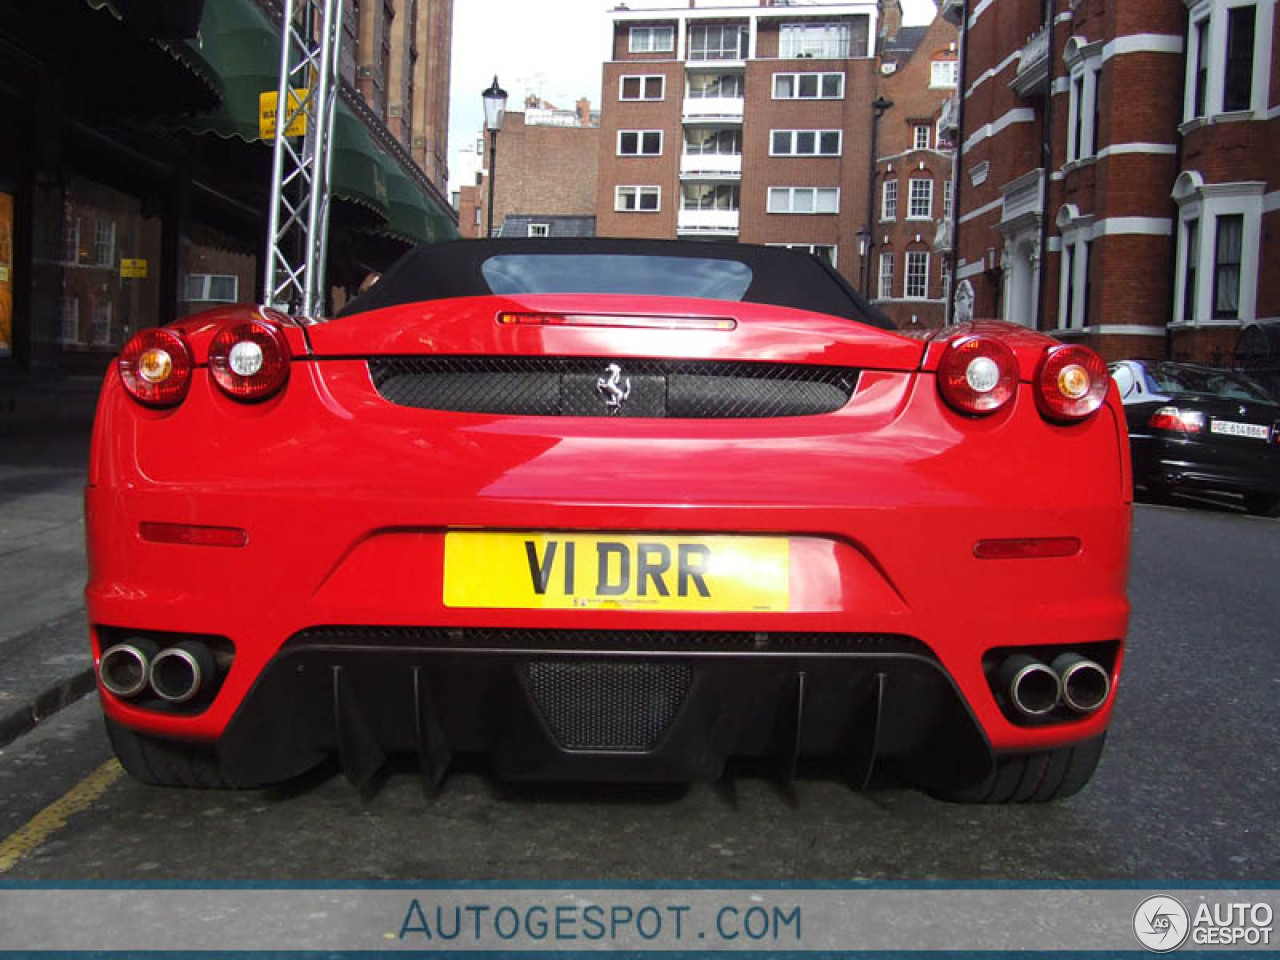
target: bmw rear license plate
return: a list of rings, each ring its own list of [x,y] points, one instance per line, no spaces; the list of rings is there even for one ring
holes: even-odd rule
[[[445,537],[444,603],[450,607],[518,609],[630,609],[729,612],[786,611],[789,603],[790,541],[784,537],[712,535],[451,531]]]
[[[1269,428],[1264,425],[1252,424],[1221,420],[1212,420],[1210,426],[1210,432],[1216,434],[1258,439],[1265,441],[1269,440]]]

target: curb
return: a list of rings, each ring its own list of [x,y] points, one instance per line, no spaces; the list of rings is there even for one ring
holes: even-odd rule
[[[6,747],[19,737],[35,728],[38,724],[95,690],[96,684],[93,670],[91,666],[44,690],[23,704],[0,716],[0,749]]]

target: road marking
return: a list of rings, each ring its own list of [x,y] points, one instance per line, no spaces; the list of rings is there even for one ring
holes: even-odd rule
[[[20,861],[40,847],[67,824],[69,818],[90,808],[103,793],[123,775],[123,769],[114,757],[85,777],[63,796],[42,810],[24,825],[0,842],[0,874],[7,873]]]

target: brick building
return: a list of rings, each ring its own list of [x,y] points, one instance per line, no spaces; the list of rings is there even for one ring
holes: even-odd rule
[[[599,114],[592,111],[589,99],[578,100],[573,110],[559,109],[535,96],[528,96],[522,112],[507,111],[497,139],[493,234],[511,236],[503,227],[507,218],[519,215],[526,235],[582,235],[583,220],[595,215],[599,122]],[[488,216],[488,137],[482,130],[476,142],[475,153],[482,166],[473,183],[464,185],[456,192],[460,229],[463,237],[483,238]],[[541,230],[545,227],[548,233],[529,234],[528,229]]]
[[[1280,91],[1280,26],[1275,0],[1112,0],[1046,0],[1041,4],[1000,0],[947,0],[943,13],[962,25],[961,160],[957,177],[957,301],[971,301],[977,315],[996,315],[1096,347],[1106,356],[1168,356],[1214,362],[1228,360],[1242,329],[1255,321],[1280,318],[1280,278],[1259,266],[1280,253]]]
[[[954,99],[958,78],[957,32],[953,25],[938,17],[926,26],[901,27],[901,10],[897,0],[882,0],[879,95],[892,104],[879,120],[877,130],[877,158],[872,209],[867,219],[871,226],[871,255],[867,258],[868,274],[860,283],[899,328],[943,325],[950,273],[950,215],[954,146],[949,129],[942,124],[942,113]]]
[[[876,40],[881,11],[876,0],[846,3],[786,5],[765,0],[757,5],[649,10],[613,9],[612,54],[604,69],[597,204],[598,232],[605,236],[735,240],[803,247],[829,258],[851,283],[859,284],[864,265],[856,233],[866,226],[870,198],[872,103],[877,94]]]

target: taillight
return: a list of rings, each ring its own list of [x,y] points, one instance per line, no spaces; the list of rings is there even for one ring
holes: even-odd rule
[[[1041,359],[1034,381],[1037,404],[1045,417],[1061,421],[1076,421],[1085,419],[1097,411],[1105,401],[1111,380],[1106,364],[1098,354],[1084,346],[1064,344],[1050,348]]]
[[[209,368],[214,381],[230,397],[243,401],[257,401],[267,398],[279,390],[288,379],[291,354],[284,333],[276,327],[259,320],[249,320],[224,328],[214,338],[209,350]]]
[[[1003,407],[1013,398],[1018,380],[1018,364],[1015,356],[1010,348],[1000,341],[978,335],[959,338],[949,344],[939,363],[937,377],[939,389],[945,400],[962,414],[985,415],[994,413]]]
[[[179,404],[185,398],[191,382],[193,365],[191,352],[182,335],[175,331],[150,327],[138,333],[127,342],[115,364],[121,381],[129,394],[143,404],[155,407],[169,407]]]
[[[1153,413],[1148,422],[1148,428],[1155,430],[1186,434],[1195,434],[1202,433],[1205,428],[1206,419],[1203,412],[1180,409],[1175,406],[1164,406],[1159,408]]]

